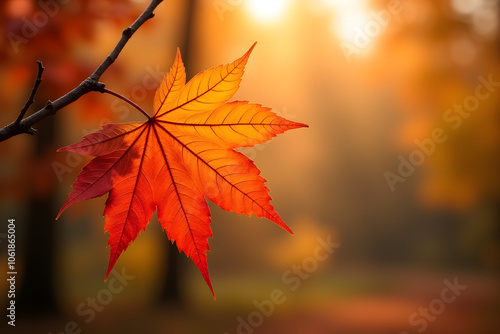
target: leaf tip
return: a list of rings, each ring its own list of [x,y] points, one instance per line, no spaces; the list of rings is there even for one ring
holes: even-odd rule
[[[210,282],[209,287],[210,288],[213,298],[213,300],[216,300],[216,297],[213,289],[211,284]]]
[[[293,235],[294,234],[292,230],[290,228],[279,216],[275,217],[271,217],[269,218],[282,228],[288,232]]]
[[[257,43],[258,42],[254,42],[250,48],[247,52],[247,54],[250,54],[253,50],[255,47]]]
[[[244,59],[246,61],[249,57],[257,43],[258,42],[254,42],[254,43],[249,49],[241,58],[242,59]]]
[[[288,232],[293,235],[294,234],[290,227],[284,222],[280,219],[280,221],[279,226],[280,226]]]
[[[309,128],[309,125],[308,125],[304,123],[302,123],[294,122],[295,127],[300,128]]]
[[[113,252],[111,252],[111,254],[108,266],[107,272],[105,277],[104,282],[106,282],[111,272],[112,271],[118,257],[117,255],[113,256]]]
[[[104,282],[106,282],[112,269],[113,268],[108,268],[108,270],[104,279]]]
[[[214,301],[216,298],[212,285],[210,279],[208,275],[208,270],[205,277],[205,273],[202,273],[202,275],[204,278],[213,296]]]
[[[69,205],[68,205],[67,201],[66,201],[61,208],[56,217],[55,220],[59,220],[58,219],[61,215],[66,209]]]

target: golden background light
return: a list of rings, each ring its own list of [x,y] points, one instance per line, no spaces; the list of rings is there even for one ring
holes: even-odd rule
[[[351,44],[353,42],[357,32],[365,26],[370,19],[368,8],[368,6],[365,0],[354,0],[350,1],[344,0],[326,0],[325,3],[333,9],[335,13],[334,30],[340,39]]]
[[[282,16],[288,4],[289,0],[276,0],[272,1],[262,0],[250,0],[245,3],[247,3],[247,7],[252,16],[256,19],[263,22],[269,22],[277,20],[281,16]]]

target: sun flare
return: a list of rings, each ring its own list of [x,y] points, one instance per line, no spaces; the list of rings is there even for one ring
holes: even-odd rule
[[[332,24],[332,31],[344,42],[349,43],[353,43],[354,40],[357,33],[364,28],[367,23],[371,20],[368,4],[366,0],[321,0],[324,5],[335,12],[335,18]]]
[[[249,11],[253,17],[260,21],[267,22],[275,21],[281,17],[289,0],[275,0],[271,1],[265,0],[249,0],[246,2]]]

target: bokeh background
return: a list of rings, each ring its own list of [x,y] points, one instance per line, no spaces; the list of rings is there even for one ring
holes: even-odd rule
[[[16,327],[7,326],[5,315],[0,326],[2,333],[367,333],[500,333],[500,182],[500,7],[498,0],[306,0],[193,0],[189,1],[167,0],[156,9],[156,16],[140,29],[101,79],[109,88],[133,99],[150,113],[155,89],[174,61],[176,47],[180,47],[190,77],[204,69],[236,60],[257,40],[236,98],[260,103],[291,120],[307,123],[311,128],[290,131],[269,142],[241,151],[254,160],[265,178],[278,213],[296,233],[292,236],[265,219],[235,215],[211,204],[213,235],[207,261],[217,300],[213,300],[210,291],[192,262],[173,248],[155,218],[115,264],[116,271],[132,278],[111,286],[103,281],[109,254],[102,216],[105,197],[75,205],[55,221],[54,217],[70,191],[73,180],[89,158],[56,151],[109,122],[143,121],[143,115],[112,97],[92,92],[38,125],[38,136],[20,135],[0,143],[0,278],[7,273],[7,219],[16,218],[17,262]],[[148,4],[148,0],[8,0],[0,2],[0,125],[12,123],[27,98],[36,75],[36,59],[45,65],[43,80],[31,112],[72,89],[90,74],[117,43],[122,30],[133,22]],[[339,244],[326,258],[314,258],[320,239]],[[451,303],[441,301],[448,281],[463,286]],[[6,306],[8,285],[4,277],[0,281],[0,303]],[[484,79],[491,84],[480,88],[482,99],[473,98]],[[442,140],[429,145],[436,128]],[[277,304],[267,301],[281,291]],[[428,143],[424,153],[417,143]]]

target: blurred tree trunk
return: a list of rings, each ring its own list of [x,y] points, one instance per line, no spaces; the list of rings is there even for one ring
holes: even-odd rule
[[[496,247],[497,250],[500,249],[500,189],[497,189],[497,195],[495,199],[493,204],[495,208],[496,216],[495,218],[497,223],[495,227]],[[497,31],[497,56],[500,55],[500,32]],[[500,105],[498,105],[496,109],[497,113],[497,122],[499,123],[498,127],[500,130]],[[500,4],[497,8],[497,21],[500,22]],[[497,263],[497,273],[500,273],[500,263]],[[497,157],[500,157],[500,152],[497,152]]]
[[[56,245],[55,238],[55,224],[54,220],[57,214],[56,201],[56,186],[52,168],[40,168],[35,175],[36,178],[44,178],[42,189],[34,182],[30,182],[26,209],[27,211],[24,233],[26,234],[24,246],[24,271],[20,281],[19,296],[16,303],[19,307],[19,314],[28,316],[54,314],[59,311],[56,298],[55,277],[54,270]],[[38,134],[32,140],[34,146],[33,166],[42,166],[46,165],[45,157],[53,151],[57,130],[55,117],[49,117],[37,126]],[[31,109],[38,109],[44,106],[34,104]],[[51,183],[46,186],[45,182]]]
[[[186,256],[180,253],[176,245],[171,243],[167,238],[164,238],[166,251],[168,258],[166,269],[166,278],[159,294],[159,303],[164,304],[183,305],[183,297],[181,293],[182,289],[181,283],[186,281],[181,279],[183,263],[186,263]],[[186,14],[184,30],[184,38],[180,47],[184,64],[185,63],[187,79],[188,80],[192,77],[192,73],[190,73],[191,53],[191,46],[193,26],[193,18],[195,11],[195,0],[188,0],[186,3]]]

